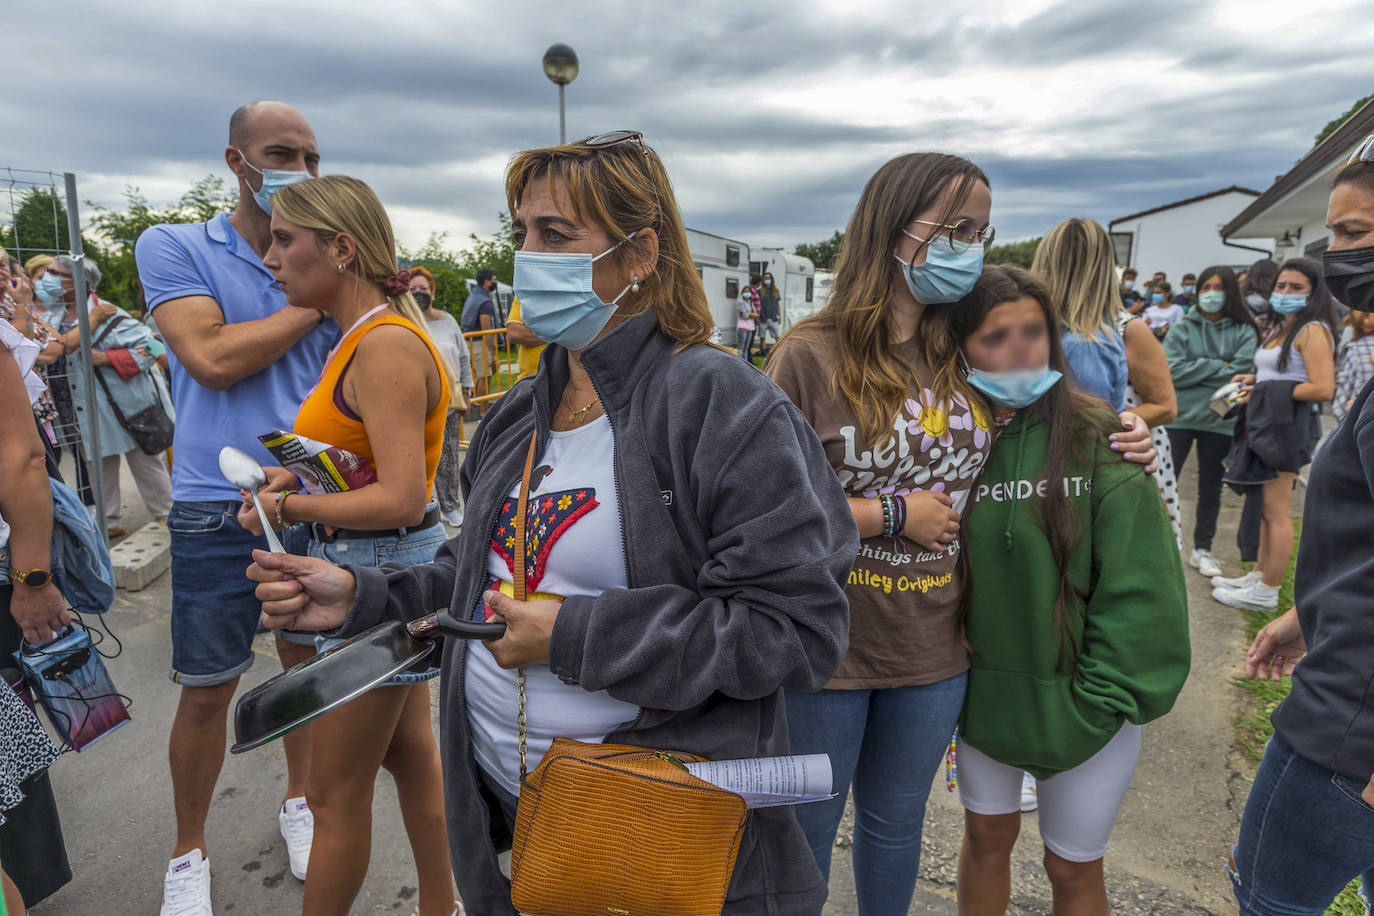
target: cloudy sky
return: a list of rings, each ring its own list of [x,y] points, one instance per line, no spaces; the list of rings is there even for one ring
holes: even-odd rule
[[[572,137],[623,127],[641,129],[667,162],[688,225],[760,245],[816,240],[843,226],[866,178],[886,159],[906,151],[935,149],[967,155],[989,172],[1000,238],[1030,237],[1068,216],[1115,217],[1234,183],[1262,190],[1306,152],[1319,128],[1374,88],[1374,22],[1367,2],[1246,0],[986,0],[976,4],[834,0],[630,0],[337,3],[57,1],[6,22],[1,166],[75,171],[83,199],[118,205],[123,187],[136,184],[156,205],[169,203],[201,175],[228,174],[222,158],[229,113],[246,100],[275,97],[290,101],[312,120],[323,156],[322,171],[350,173],[371,183],[387,204],[403,243],[417,246],[433,231],[488,234],[497,226],[503,166],[515,150],[557,141],[556,89],[543,75],[539,60],[549,43],[569,42],[581,57],[581,73],[568,90],[568,131]]]

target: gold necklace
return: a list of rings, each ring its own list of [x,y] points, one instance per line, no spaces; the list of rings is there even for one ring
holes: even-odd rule
[[[569,409],[568,414],[570,423],[576,424],[580,422],[587,412],[599,402],[599,398],[594,398],[592,401],[582,408],[576,411]]]

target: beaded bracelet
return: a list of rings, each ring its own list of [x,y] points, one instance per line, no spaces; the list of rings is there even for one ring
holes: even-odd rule
[[[884,511],[884,523],[883,534],[888,537],[894,537],[904,527],[898,523],[898,501],[896,497],[889,495],[882,495],[881,500]]]
[[[894,537],[899,536],[904,532],[907,518],[907,507],[904,497],[893,496],[892,498],[895,511],[894,516],[893,532],[892,533]]]

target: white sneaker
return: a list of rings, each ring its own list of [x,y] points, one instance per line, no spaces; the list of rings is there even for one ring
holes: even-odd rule
[[[1266,586],[1261,582],[1256,582],[1241,588],[1232,588],[1218,587],[1213,589],[1213,596],[1215,600],[1232,607],[1253,612],[1271,612],[1277,609],[1278,588]]]
[[[1261,582],[1261,573],[1257,570],[1253,570],[1241,576],[1229,578],[1218,576],[1212,577],[1212,586],[1219,588],[1243,588]]]
[[[1038,792],[1036,779],[1028,773],[1023,773],[1023,779],[1020,808],[1022,812],[1032,812],[1038,808]]]
[[[1193,549],[1190,559],[1190,565],[1197,569],[1202,576],[1209,578],[1219,578],[1222,574],[1222,569],[1209,550],[1203,550]]]
[[[298,880],[305,881],[313,839],[313,815],[304,796],[286,800],[279,813],[279,830],[286,844],[291,872]]]
[[[208,859],[204,858],[200,850],[196,849],[185,855],[171,861],[164,879],[164,893],[160,916],[212,916],[211,895],[211,875]]]

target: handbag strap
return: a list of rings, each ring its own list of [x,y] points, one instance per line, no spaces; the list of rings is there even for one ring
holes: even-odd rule
[[[537,443],[537,428],[532,434],[522,476],[515,516],[515,560],[513,572],[515,599],[522,602],[527,601],[526,574],[526,535],[528,500]],[[523,786],[527,771],[526,757],[527,751],[526,673],[522,667],[517,669],[517,700],[519,743],[520,782]]]
[[[129,422],[126,416],[118,405],[109,388],[100,367],[92,366],[93,374],[100,385],[115,415],[117,421],[122,428],[129,430]],[[116,316],[106,326],[99,336],[92,342],[92,350],[96,349],[104,339],[117,324],[124,320],[124,316]],[[163,408],[161,394],[156,379],[150,378],[155,400],[158,406]]]

